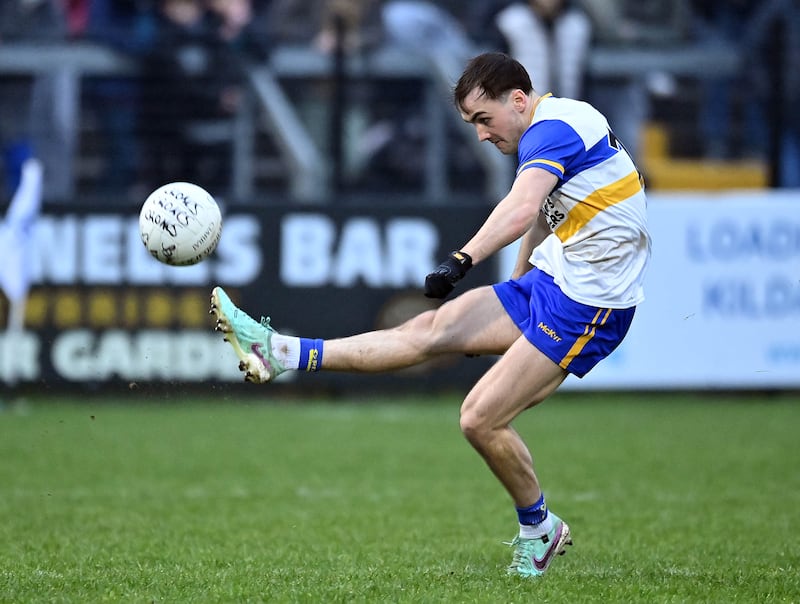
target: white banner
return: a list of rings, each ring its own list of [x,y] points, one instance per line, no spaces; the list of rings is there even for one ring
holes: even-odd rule
[[[570,376],[565,387],[598,389],[765,388],[800,388],[800,191],[780,193],[749,193],[649,195],[649,228],[653,238],[653,255],[645,286],[646,300],[638,309],[631,329],[620,348],[582,380]],[[509,274],[508,263],[503,264],[504,275]]]

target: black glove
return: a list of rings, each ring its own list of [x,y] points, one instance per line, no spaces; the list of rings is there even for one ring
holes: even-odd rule
[[[472,258],[466,253],[459,251],[454,251],[449,254],[446,260],[439,265],[432,273],[428,274],[425,280],[425,296],[431,298],[445,298],[454,288],[455,283],[464,277],[466,273],[472,266]]]

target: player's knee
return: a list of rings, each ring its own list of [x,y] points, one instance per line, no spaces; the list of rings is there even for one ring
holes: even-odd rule
[[[468,352],[464,347],[466,335],[461,317],[452,313],[444,312],[440,309],[432,312],[429,316],[429,323],[426,327],[428,332],[427,337],[429,344],[430,351],[436,353]]]
[[[409,320],[400,327],[401,330],[414,336],[414,341],[421,350],[425,352],[436,352],[440,347],[440,342],[444,339],[442,330],[437,327],[436,314],[436,310],[430,310],[422,313]]]
[[[477,413],[473,407],[462,407],[460,418],[460,428],[462,433],[471,444],[478,448],[490,437],[492,428],[485,415]]]

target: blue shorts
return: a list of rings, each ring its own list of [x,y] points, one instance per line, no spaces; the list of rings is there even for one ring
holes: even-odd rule
[[[494,285],[495,292],[510,316],[528,340],[539,350],[559,366],[578,377],[583,377],[599,362],[606,357],[621,343],[631,324],[636,307],[624,309],[599,308],[577,302],[566,296],[554,282],[553,277],[535,268],[519,278]]]

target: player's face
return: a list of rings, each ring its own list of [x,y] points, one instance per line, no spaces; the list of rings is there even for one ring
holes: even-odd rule
[[[508,155],[517,153],[519,140],[529,125],[525,118],[525,110],[528,105],[528,97],[520,90],[515,90],[498,99],[490,99],[485,96],[480,88],[474,88],[465,99],[460,112],[463,120],[474,125],[480,142],[489,140],[494,146],[504,154]]]

